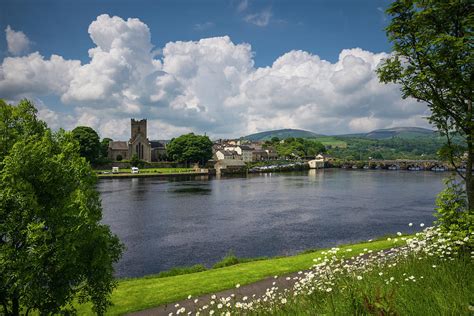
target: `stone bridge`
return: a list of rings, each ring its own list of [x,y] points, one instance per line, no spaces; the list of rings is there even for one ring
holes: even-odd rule
[[[366,169],[383,169],[406,170],[432,170],[438,168],[442,168],[445,170],[455,170],[450,163],[437,160],[410,160],[398,159],[396,160],[380,160],[358,161],[349,161],[342,163],[341,168]],[[331,164],[331,161],[328,161],[329,166],[337,166]]]

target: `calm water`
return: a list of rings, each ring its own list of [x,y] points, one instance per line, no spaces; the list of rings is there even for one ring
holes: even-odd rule
[[[98,188],[101,194],[104,211],[103,222],[109,225],[125,244],[127,249],[116,267],[117,277],[133,277],[156,273],[177,266],[188,266],[200,263],[210,266],[221,259],[231,249],[239,257],[275,256],[294,254],[309,248],[324,247],[364,240],[391,233],[414,231],[406,225],[410,222],[431,224],[434,219],[433,212],[435,196],[443,187],[443,179],[448,173],[393,171],[332,170],[251,175],[247,178],[213,179],[209,180],[205,178],[185,181],[172,181],[155,178],[127,179],[101,179]]]

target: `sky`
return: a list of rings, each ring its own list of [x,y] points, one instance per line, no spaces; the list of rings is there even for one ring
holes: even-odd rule
[[[32,100],[39,109],[39,116],[53,128],[71,129],[80,125],[92,126],[102,136],[124,141],[130,135],[130,118],[147,118],[149,139],[166,139],[190,132],[209,135],[213,138],[229,138],[272,129],[299,128],[323,134],[345,134],[398,126],[429,127],[425,118],[429,113],[426,106],[411,99],[402,100],[398,85],[379,83],[375,70],[390,53],[390,45],[384,31],[390,20],[383,12],[391,2],[386,0],[279,0],[161,1],[89,0],[83,1],[61,0],[2,0],[0,4],[0,72],[0,97],[14,104],[24,97]]]

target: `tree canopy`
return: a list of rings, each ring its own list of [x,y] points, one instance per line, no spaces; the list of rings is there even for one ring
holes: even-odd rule
[[[103,138],[100,144],[101,149],[100,153],[101,157],[106,158],[108,157],[108,153],[109,143],[114,140],[110,139],[112,138]]]
[[[471,173],[474,156],[474,120],[472,103],[474,87],[474,52],[473,48],[474,14],[472,1],[466,0],[450,0],[446,1],[430,0],[397,0],[392,3],[387,12],[392,18],[390,23],[386,30],[389,39],[393,44],[393,55],[386,60],[378,70],[381,81],[387,83],[391,82],[400,84],[403,97],[412,97],[427,104],[431,112],[429,119],[446,137],[448,147],[452,147],[451,142],[453,135],[459,135],[465,139],[465,151],[455,150],[449,151],[451,163],[457,167],[461,163],[461,157],[455,157],[454,152],[467,153],[466,169],[470,171],[465,174],[460,174],[466,181],[467,196],[469,201],[469,209],[474,210],[474,180]]]
[[[91,301],[96,313],[103,314],[110,303],[109,297],[115,285],[113,274],[113,263],[119,259],[123,248],[117,237],[111,233],[109,227],[101,224],[102,211],[99,196],[95,189],[96,177],[89,164],[79,153],[79,148],[71,133],[62,131],[54,133],[41,121],[36,118],[36,110],[30,102],[24,100],[17,106],[11,106],[1,102],[0,107],[0,127],[10,126],[6,136],[10,141],[6,143],[2,139],[2,154],[0,168],[0,302],[1,315],[13,315],[35,311],[44,314],[55,314],[74,310],[72,303],[75,298],[80,302]]]
[[[314,156],[320,153],[326,152],[325,146],[321,143],[315,140],[300,138],[296,138],[290,137],[280,142],[279,137],[275,137],[265,143],[265,147],[267,148],[271,147],[275,148],[279,156],[283,157],[294,158],[299,157],[301,158]]]
[[[167,146],[167,153],[170,158],[176,161],[181,162],[197,162],[204,163],[212,158],[212,143],[208,136],[196,135],[191,133],[189,134],[185,134],[171,140],[171,141]]]
[[[90,127],[84,126],[78,126],[72,130],[72,134],[74,138],[79,142],[81,156],[86,158],[90,162],[95,162],[99,157],[103,148],[100,142],[100,139],[96,131]],[[107,144],[108,147],[108,141]]]

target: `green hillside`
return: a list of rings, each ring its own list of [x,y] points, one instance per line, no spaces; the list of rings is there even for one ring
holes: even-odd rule
[[[423,128],[413,127],[394,127],[396,128],[379,129],[366,133],[349,134],[345,135],[339,135],[339,137],[349,138],[356,137],[372,139],[388,139],[396,137],[406,139],[410,139],[422,137],[437,137],[438,135],[435,131]]]
[[[241,138],[246,139],[252,141],[262,141],[269,140],[274,137],[278,137],[280,139],[286,139],[291,137],[298,138],[314,138],[320,136],[320,135],[309,131],[297,129],[282,129],[280,130],[276,130],[261,132],[249,135],[243,137]]]

